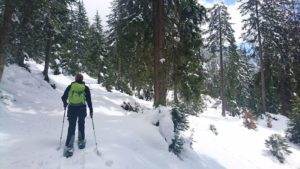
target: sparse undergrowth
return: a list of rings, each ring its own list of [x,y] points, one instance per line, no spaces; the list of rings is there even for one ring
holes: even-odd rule
[[[214,133],[212,134],[218,135],[217,128],[214,126],[216,125],[210,124],[209,129]]]
[[[253,113],[249,110],[247,109],[245,109],[244,112],[244,117],[243,115],[244,121],[243,123],[245,127],[249,129],[254,129],[254,131],[257,127],[257,125],[256,125]]]
[[[272,155],[276,157],[279,161],[280,163],[284,163],[285,161],[285,156],[291,154],[289,153],[293,153],[288,149],[289,147],[287,143],[287,140],[285,138],[278,134],[272,134],[266,141],[265,139],[265,144],[267,148],[268,148]]]

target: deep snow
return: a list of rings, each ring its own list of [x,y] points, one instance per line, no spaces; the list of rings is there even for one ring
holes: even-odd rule
[[[247,129],[243,127],[242,120],[237,117],[231,117],[223,118],[220,114],[220,109],[211,108],[215,101],[207,96],[206,103],[207,107],[199,117],[190,117],[191,129],[184,134],[189,137],[194,128],[193,147],[194,151],[188,148],[182,154],[183,161],[178,159],[174,154],[168,152],[168,143],[172,137],[170,117],[165,108],[161,110],[165,113],[158,114],[158,110],[153,110],[152,103],[141,100],[116,91],[109,93],[102,87],[96,84],[96,80],[85,75],[85,81],[91,89],[94,111],[94,118],[97,140],[102,156],[98,157],[95,152],[95,145],[91,120],[88,116],[86,120],[86,130],[87,146],[85,150],[78,150],[75,146],[75,152],[73,157],[69,159],[62,157],[62,149],[57,151],[63,116],[63,106],[60,98],[65,88],[73,81],[73,77],[61,75],[56,76],[51,74],[49,79],[57,85],[57,90],[52,89],[49,84],[42,80],[42,73],[43,66],[29,61],[31,73],[14,65],[5,68],[4,76],[0,84],[0,169],[58,169],[62,168],[101,169],[105,168],[120,169],[242,169],[300,169],[300,149],[292,144],[290,149],[293,153],[287,157],[286,164],[281,164],[274,158],[270,156],[263,143],[273,132],[283,135],[286,128],[287,119],[278,115],[279,121],[274,121],[272,129],[267,128],[265,120],[259,121],[257,131]],[[140,104],[144,113],[134,113],[125,111],[120,107],[123,101]],[[210,124],[215,125],[219,134],[215,136],[209,129]],[[63,144],[65,140],[68,125],[66,120],[64,127]],[[161,123],[160,127],[153,125],[158,119]]]

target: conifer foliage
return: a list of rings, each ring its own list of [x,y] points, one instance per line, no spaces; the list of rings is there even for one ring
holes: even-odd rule
[[[208,43],[207,45],[210,52],[211,51],[215,56],[219,51],[220,63],[219,61],[220,69],[220,82],[219,80],[220,86],[220,95],[222,102],[222,115],[225,116],[225,109],[226,103],[224,95],[224,90],[225,86],[224,79],[224,68],[223,51],[225,47],[225,43],[229,42],[229,43],[233,44],[234,39],[233,32],[234,32],[229,22],[230,17],[227,11],[227,7],[222,3],[221,4],[217,4],[213,6],[213,7],[210,11],[210,20],[209,25],[208,32],[207,32],[209,36],[207,39]]]
[[[265,142],[266,147],[268,148],[272,155],[276,157],[281,163],[284,163],[285,161],[285,156],[291,154],[289,153],[293,153],[288,149],[289,147],[285,138],[280,135],[276,134],[274,134],[270,136]]]
[[[97,77],[98,81],[98,84],[103,83],[107,80],[109,71],[108,66],[109,66],[107,53],[107,47],[105,39],[103,32],[103,29],[101,24],[101,20],[99,15],[97,11],[94,19],[94,23],[91,26],[88,39],[87,46],[89,50],[88,51],[88,56],[85,62],[85,64],[87,68],[87,73],[95,77]]]
[[[205,33],[208,35],[207,40],[206,49],[208,52],[208,56],[210,57],[208,61],[208,69],[209,77],[208,81],[206,85],[213,86],[217,86],[212,88],[208,86],[209,93],[214,95],[215,90],[219,90],[221,92],[216,95],[220,96],[223,101],[222,105],[224,110],[223,115],[225,110],[229,111],[231,115],[241,114],[238,107],[247,107],[246,103],[249,96],[249,86],[251,79],[251,68],[246,59],[247,55],[245,51],[238,48],[236,44],[234,35],[234,31],[230,22],[231,18],[227,10],[227,7],[222,3],[216,4],[209,10],[209,24],[208,29]],[[217,61],[217,57],[220,57],[219,61]]]
[[[261,114],[266,112],[266,95],[265,82],[264,61],[263,50],[262,45],[261,24],[262,17],[261,16],[261,5],[262,7],[261,1],[257,0],[240,0],[241,4],[239,8],[242,15],[248,17],[242,21],[246,24],[244,24],[243,28],[245,31],[242,36],[246,42],[250,43],[255,50],[255,55],[259,55],[260,73],[260,93],[261,97],[260,102],[260,109],[259,111]]]
[[[174,90],[175,99],[180,99],[190,106],[196,109],[200,109],[200,93],[203,81],[202,74],[202,64],[197,54],[198,51],[202,45],[201,29],[200,27],[204,20],[205,16],[205,8],[199,4],[194,0],[179,0],[165,1],[158,6],[164,7],[165,14],[159,15],[161,20],[156,22],[165,21],[164,25],[157,24],[163,27],[159,29],[167,29],[168,31],[158,36],[164,45],[159,51],[161,56],[154,62],[154,56],[152,56],[154,50],[154,16],[154,6],[148,1],[135,1],[135,2],[119,0],[113,1],[113,8],[112,12],[109,16],[109,38],[109,52],[113,60],[112,64],[115,74],[115,80],[116,88],[131,94],[128,90],[137,91],[138,97],[146,97],[141,95],[148,93],[155,94],[154,86],[156,76],[164,76],[162,79],[164,81],[160,86],[164,88],[159,95],[165,100],[167,90]],[[163,65],[163,67],[159,67],[159,75],[157,73],[154,64]],[[165,104],[163,100],[160,104]]]
[[[297,45],[299,37],[297,32],[299,28],[299,24],[297,24],[297,13],[300,14],[296,9],[298,5],[296,1],[292,0],[276,0],[270,1],[248,0],[240,0],[241,4],[240,9],[242,15],[246,17],[244,21],[244,28],[243,39],[252,46],[252,51],[251,55],[256,58],[260,58],[259,62],[260,66],[260,72],[254,75],[251,99],[256,102],[251,108],[258,115],[265,112],[276,113],[280,113],[287,116],[291,110],[291,106],[293,98],[293,93],[297,93],[299,96],[299,91],[297,91],[298,85],[295,83],[299,77],[299,70],[297,64],[299,64],[298,57],[299,59],[299,45]]]
[[[288,126],[289,126],[287,132],[287,136],[289,140],[293,143],[300,145],[300,99],[299,97],[295,97],[295,98],[292,105],[292,112],[291,112],[289,117],[290,119]]]
[[[190,111],[184,104],[180,103],[174,103],[172,107],[173,107],[171,111],[172,119],[172,120],[174,124],[174,137],[171,144],[169,146],[169,151],[173,152],[175,154],[179,157],[180,157],[180,153],[182,152],[185,141],[183,137],[181,136],[181,132],[185,131],[189,129],[188,119],[187,118],[190,113],[191,109]]]
[[[45,1],[33,0],[27,1],[29,2],[21,1],[15,4],[15,12],[13,15],[13,21],[12,26],[13,32],[9,38],[9,41],[6,52],[6,61],[9,63],[15,63],[23,67],[27,67],[25,64],[25,60],[32,59],[40,63],[44,63],[45,64],[43,73],[46,81],[49,81],[48,73],[49,67],[53,69],[55,74],[65,73],[66,74],[75,74],[81,71],[86,72],[98,79],[103,84],[105,80],[109,80],[107,74],[110,72],[106,57],[107,57],[106,44],[101,24],[101,20],[98,15],[92,25],[89,23],[84,6],[83,1],[71,0],[54,1],[54,0]]]

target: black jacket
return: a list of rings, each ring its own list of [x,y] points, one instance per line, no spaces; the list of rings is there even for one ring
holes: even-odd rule
[[[63,102],[65,108],[68,104],[67,102],[68,96],[68,94],[72,84],[76,82],[76,83],[85,84],[84,82],[80,81],[77,81],[73,82],[68,86],[64,92],[63,96],[61,98]],[[90,112],[93,112],[93,110],[91,98],[90,89],[85,85],[86,101],[90,110]],[[85,106],[84,104],[83,106]]]

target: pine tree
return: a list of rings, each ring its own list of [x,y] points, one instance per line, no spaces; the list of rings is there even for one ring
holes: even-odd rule
[[[5,0],[4,3],[4,9],[3,16],[4,16],[0,29],[0,67],[0,81],[1,79],[3,74],[5,62],[5,52],[7,45],[9,41],[9,34],[11,33],[12,29],[12,16],[14,11],[15,3],[14,1],[10,0]]]
[[[89,51],[88,57],[86,61],[87,72],[91,75],[97,77],[98,79],[98,84],[103,83],[104,81],[105,76],[107,76],[108,67],[107,63],[107,59],[106,44],[105,40],[101,23],[101,20],[99,15],[97,11],[94,19],[94,23],[92,25],[90,29],[89,43],[88,47]]]
[[[270,60],[268,61],[269,65],[266,65],[266,73],[273,74],[267,78],[274,77],[275,85],[279,90],[273,93],[277,92],[279,95],[279,103],[278,112],[288,117],[288,112],[290,111],[292,96],[295,89],[294,79],[294,75],[292,69],[292,61],[291,57],[293,52],[294,43],[289,39],[293,39],[294,33],[291,32],[292,19],[290,15],[291,5],[290,0],[275,0],[271,2],[268,1],[264,2],[263,13],[264,20],[262,23],[262,33],[265,39],[263,44],[265,49],[265,54]],[[277,97],[271,94],[268,98]],[[274,104],[273,102],[269,102],[270,105]],[[268,88],[272,88],[272,86]]]
[[[268,140],[265,140],[265,144],[268,149],[269,149],[273,156],[274,156],[281,162],[279,163],[284,163],[285,161],[285,155],[290,155],[288,154],[293,153],[288,149],[289,147],[285,138],[278,134],[272,134],[269,138]]]
[[[174,94],[174,102],[182,101],[189,107],[194,107],[196,111],[200,109],[201,105],[201,100],[200,96],[203,83],[203,77],[202,62],[200,58],[198,52],[202,44],[202,39],[201,35],[202,31],[199,25],[202,25],[205,15],[205,10],[203,6],[199,5],[197,1],[174,0],[174,1],[169,2],[167,10],[167,17],[169,22],[166,23],[166,29],[170,30],[166,36],[166,57],[169,61],[168,63],[169,67],[168,72],[170,72],[171,77],[171,83],[173,84]]]
[[[260,113],[265,113],[266,111],[266,96],[264,68],[264,58],[263,53],[260,23],[262,18],[261,17],[261,1],[257,0],[240,0],[238,1],[242,3],[241,4],[239,8],[242,15],[248,17],[242,21],[245,23],[242,29],[247,31],[242,35],[245,41],[249,42],[253,47],[254,48],[256,53],[258,53],[260,60],[260,76],[261,96],[261,108]]]
[[[287,117],[290,110],[293,93],[295,90],[295,76],[296,69],[293,70],[295,54],[297,50],[295,39],[294,31],[293,16],[291,12],[293,7],[291,1],[287,0],[275,0],[273,1],[268,1],[264,2],[264,6],[262,9],[262,15],[264,19],[262,23],[262,34],[264,38],[263,46],[267,57],[265,65],[266,69],[267,79],[268,84],[267,87],[267,103],[268,109],[273,108],[272,112],[279,112]],[[273,101],[278,97],[277,104]],[[276,106],[273,105],[280,105]]]
[[[253,69],[249,63],[247,63],[247,58],[246,60],[247,55],[245,49],[241,50],[237,50],[235,45],[233,43],[229,48],[228,60],[226,64],[225,72],[226,82],[225,94],[227,102],[227,110],[233,115],[239,114],[240,112],[239,107],[247,107],[250,105],[247,103],[251,101],[250,96],[251,96],[250,91],[251,78],[253,73],[252,74]]]
[[[290,112],[289,116],[290,120],[288,124],[287,137],[288,135],[289,140],[293,143],[300,145],[300,98],[297,96],[296,95],[293,101],[291,114]]]
[[[79,66],[77,71],[86,71],[86,68],[85,61],[87,58],[87,51],[88,53],[87,47],[87,43],[89,26],[88,17],[87,19],[86,12],[84,6],[83,1],[79,1],[77,5],[77,9],[74,14],[75,14],[74,26],[74,33],[75,47],[73,51],[74,54],[76,59],[76,64]]]
[[[57,51],[54,51],[54,49],[60,50],[60,46],[59,42],[62,37],[62,32],[64,28],[64,24],[62,23],[66,20],[66,16],[68,13],[68,9],[67,9],[69,1],[61,1],[59,2],[50,0],[43,4],[42,5],[42,9],[41,14],[40,14],[45,21],[41,26],[43,31],[42,36],[43,34],[45,38],[46,37],[44,41],[45,47],[44,51],[45,59],[45,64],[43,72],[46,81],[49,81],[48,72],[50,65],[50,60],[54,60],[51,56],[55,56],[55,60],[58,56],[57,55]],[[55,48],[55,45],[59,47]]]
[[[30,0],[26,2],[22,1],[14,1],[17,3],[13,17],[13,23],[12,28],[13,26],[13,31],[10,37],[10,43],[8,47],[8,55],[7,60],[11,63],[15,63],[22,67],[28,68],[25,64],[25,58],[29,59],[27,58],[35,53],[32,49],[34,45],[31,45],[32,41],[34,44],[33,39],[34,35],[33,31],[34,27],[34,21],[33,16],[35,12],[37,7],[41,2],[37,3],[37,5],[34,5],[35,1],[34,0]]]
[[[166,61],[165,53],[163,49],[165,48],[165,22],[164,17],[165,5],[164,0],[155,0],[157,1],[152,1],[153,17],[153,31],[154,53],[154,106],[157,107],[160,105],[164,106],[166,105],[167,83],[166,78],[167,74]]]
[[[68,9],[69,4],[74,0],[54,1],[53,0],[47,1],[39,1],[31,0],[29,1],[20,3],[15,14],[14,31],[11,37],[11,42],[9,48],[9,57],[8,59],[9,63],[17,63],[19,66],[26,67],[25,63],[25,59],[33,59],[39,63],[45,62],[45,65],[43,73],[45,77],[45,80],[49,81],[48,74],[48,70],[51,62],[58,59],[61,45],[60,43],[63,37],[64,23],[66,21]],[[56,72],[58,71],[58,67],[56,67]]]
[[[181,135],[181,132],[188,130],[189,126],[189,123],[187,118],[190,111],[184,104],[180,103],[176,103],[171,106],[173,107],[171,112],[172,116],[172,120],[174,124],[174,130],[175,136],[173,140],[172,139],[172,144],[169,145],[169,151],[173,152],[175,154],[180,158],[180,153],[182,152],[183,148],[183,146],[185,142]]]
[[[291,0],[291,16],[292,20],[289,31],[292,39],[292,44],[293,44],[290,48],[292,51],[292,57],[291,55],[292,61],[292,71],[294,72],[295,82],[298,82],[300,81],[300,70],[299,66],[300,62],[300,36],[298,32],[300,31],[300,0]],[[298,96],[300,95],[300,87],[299,83],[297,83],[295,87],[295,90]]]
[[[216,54],[216,52],[211,52],[206,48],[202,48],[204,49],[200,49],[200,53],[201,57],[205,64],[204,69],[204,74],[205,78],[204,85],[205,89],[205,94],[209,95],[212,97],[216,98],[220,96],[219,89],[220,84],[219,81],[219,59]],[[212,51],[216,51],[214,48]]]
[[[219,4],[215,4],[210,11],[210,18],[209,27],[207,32],[208,36],[207,41],[208,41],[207,46],[209,50],[213,53],[213,56],[216,55],[216,52],[219,52],[220,62],[220,95],[222,102],[222,115],[225,116],[225,111],[226,103],[224,93],[225,86],[224,77],[224,66],[223,59],[224,51],[222,50],[232,49],[229,51],[233,56],[235,52],[236,54],[236,47],[234,47],[234,34],[233,36],[234,31],[231,26],[229,22],[230,17],[226,6],[223,3]],[[229,47],[224,45],[226,44],[230,44],[232,48],[227,48]]]
[[[297,51],[298,46],[295,34],[296,27],[295,24],[295,13],[293,12],[295,8],[291,0],[283,0],[261,1],[254,0],[256,1],[248,1],[243,3],[240,8],[242,13],[244,14],[248,13],[250,17],[246,20],[246,24],[244,28],[248,30],[244,35],[244,37],[248,42],[253,43],[255,48],[255,43],[259,42],[258,30],[260,30],[261,42],[258,48],[263,50],[264,60],[262,66],[264,67],[265,81],[266,111],[273,113],[280,113],[287,116],[290,108],[293,93],[296,89],[297,67]],[[261,76],[257,76],[262,83],[263,81],[262,73]],[[255,85],[259,85],[259,81],[256,81]],[[259,23],[259,28],[257,24],[257,23]]]
[[[4,0],[0,0],[0,23],[1,25],[3,20],[4,6]]]
[[[153,7],[149,1],[140,1],[133,3],[131,1],[119,0],[114,0],[112,14],[110,14],[108,23],[109,27],[109,54],[113,64],[113,68],[116,72],[116,88],[125,91],[129,85],[132,91],[136,90],[138,96],[142,98],[140,90],[148,96],[152,93],[154,81],[154,58],[152,57],[153,51],[153,17]],[[164,4],[166,15],[164,15],[165,25],[163,29],[170,30],[162,36],[165,41],[164,56],[159,62],[165,64],[165,76],[166,91],[171,85],[179,97],[187,103],[196,107],[196,103],[200,100],[200,93],[202,82],[202,64],[197,54],[202,43],[200,26],[205,16],[205,9],[195,1],[177,0],[168,1]]]
[[[151,2],[143,0],[144,1],[136,1],[134,4],[132,1],[116,0],[113,3],[113,8],[112,12],[109,16],[108,24],[109,28],[108,35],[109,33],[108,40],[111,45],[109,48],[110,58],[111,62],[116,73],[115,76],[115,85],[117,89],[131,93],[131,90],[137,90],[139,95],[140,91],[149,91],[152,87],[152,79],[151,75],[153,71],[153,60],[151,57],[152,39],[150,29],[152,21],[151,12]],[[131,89],[130,89],[128,84],[130,84]]]
[[[188,129],[189,125],[187,119],[188,115],[197,115],[202,107],[200,94],[202,93],[203,77],[202,61],[199,56],[199,50],[202,45],[202,41],[200,25],[202,24],[205,17],[206,10],[196,1],[180,0],[168,1],[166,11],[167,9],[167,20],[166,27],[169,31],[166,35],[166,57],[169,61],[168,63],[169,67],[168,71],[172,78],[171,82],[174,92],[174,102],[172,112],[172,118],[174,125],[175,138],[172,140],[172,144],[169,146],[169,150],[176,154],[179,158],[185,142],[180,133]]]
[[[65,35],[66,40],[62,48],[63,48],[61,63],[63,68],[69,73],[73,75],[74,75],[79,72],[83,71],[87,71],[87,69],[85,63],[88,57],[88,52],[87,45],[88,47],[89,28],[89,24],[85,9],[82,1],[78,1],[80,2],[75,2],[74,5],[71,5],[71,10],[69,13],[69,20],[66,27],[67,31]]]

